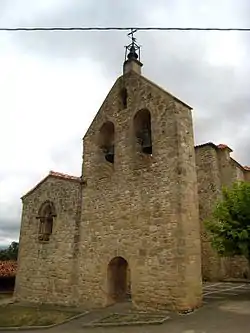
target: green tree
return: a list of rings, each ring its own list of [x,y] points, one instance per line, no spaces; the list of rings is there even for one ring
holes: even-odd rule
[[[12,260],[17,260],[18,255],[19,243],[17,242],[12,242],[9,247],[8,250],[8,252]]]
[[[15,242],[12,242],[7,249],[0,250],[0,260],[17,260],[18,254],[19,243]]]
[[[217,251],[219,255],[226,256],[242,255],[248,260],[249,270],[250,268],[250,183],[244,182],[237,182],[228,188],[223,188],[222,193],[222,197],[215,207],[211,219],[205,222],[205,226],[211,236],[212,245]]]

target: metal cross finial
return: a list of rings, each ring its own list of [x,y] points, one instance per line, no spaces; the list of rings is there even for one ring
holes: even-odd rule
[[[130,44],[125,47],[126,48],[125,55],[125,61],[128,56],[128,59],[139,59],[140,61],[140,47],[141,46],[137,45],[135,36],[134,35],[137,31],[137,29],[132,28],[129,30],[132,30],[128,33],[128,37],[133,41]],[[138,56],[137,52],[138,50],[139,54]]]
[[[132,43],[136,42],[136,38],[134,37],[134,33],[137,32],[137,29],[135,29],[131,28],[131,32],[129,34],[128,32],[128,37],[131,38],[132,42]]]

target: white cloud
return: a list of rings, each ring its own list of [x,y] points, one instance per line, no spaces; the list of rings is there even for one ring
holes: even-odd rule
[[[23,0],[21,1],[15,1],[15,3],[8,5],[4,13],[4,18],[3,16],[2,24],[6,23],[10,26],[26,22],[34,19],[34,17],[46,15],[48,16],[55,11],[64,10],[71,6],[69,0],[39,0],[35,1],[31,0]]]
[[[79,144],[81,144],[81,139],[94,115],[103,96],[103,92],[108,85],[101,75],[100,66],[86,59],[75,59],[73,63],[62,59],[47,62],[18,53],[13,56],[0,59],[1,66],[0,70],[5,74],[0,77],[0,85],[3,96],[0,102],[3,118],[1,122],[1,133],[0,147],[5,163],[1,167],[1,171],[10,173],[15,172],[27,174],[33,171],[40,172],[49,164],[50,160],[49,152],[56,146],[60,146],[62,141],[70,140],[72,136],[79,135]],[[96,80],[99,75],[100,79]]]
[[[0,220],[20,220],[21,201],[20,197],[31,188],[52,169],[64,172],[80,174],[81,170],[81,162],[82,138],[99,107],[109,88],[110,82],[105,79],[99,64],[85,58],[77,58],[73,60],[55,58],[51,61],[32,56],[27,53],[21,52],[13,47],[7,39],[2,39],[0,55],[0,88],[1,92],[0,107],[1,120],[0,125],[0,148],[1,154],[0,177]],[[54,156],[63,147],[65,155],[60,160],[60,166]],[[6,236],[6,243],[11,238]],[[74,156],[69,159],[73,152]],[[70,145],[73,139],[73,146]]]

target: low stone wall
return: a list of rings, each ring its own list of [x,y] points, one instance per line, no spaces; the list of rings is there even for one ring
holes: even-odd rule
[[[226,257],[221,259],[221,266],[223,277],[226,279],[233,278],[247,279],[250,275],[248,264],[247,260],[243,257],[239,256],[234,256],[236,257]]]

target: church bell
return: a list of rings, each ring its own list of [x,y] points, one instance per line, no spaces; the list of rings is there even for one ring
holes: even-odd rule
[[[143,153],[148,154],[152,154],[152,145],[151,134],[149,130],[147,129],[142,132],[142,149]]]
[[[108,162],[113,163],[114,163],[114,145],[113,145],[106,147],[105,154],[105,158]]]

